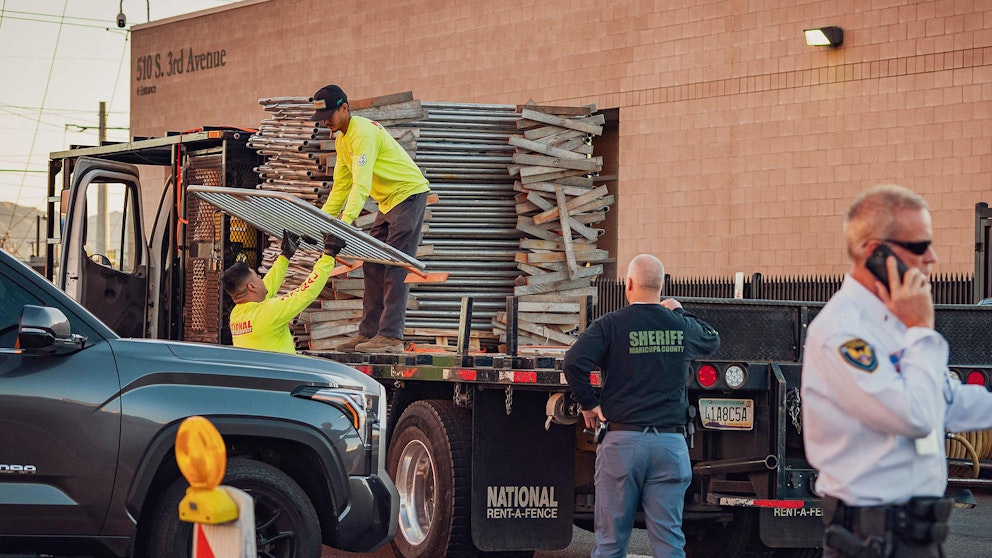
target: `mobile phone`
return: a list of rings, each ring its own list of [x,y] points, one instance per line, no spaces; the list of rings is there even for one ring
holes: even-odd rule
[[[897,268],[900,279],[902,279],[908,268],[894,253],[886,244],[880,244],[867,259],[865,263],[866,268],[888,289],[889,285],[889,281],[886,261],[888,256],[896,256]]]

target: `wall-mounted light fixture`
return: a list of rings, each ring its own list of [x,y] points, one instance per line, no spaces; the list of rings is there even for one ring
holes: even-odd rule
[[[843,43],[843,29],[835,26],[824,27],[804,30],[806,43],[811,46],[826,46],[837,47]]]

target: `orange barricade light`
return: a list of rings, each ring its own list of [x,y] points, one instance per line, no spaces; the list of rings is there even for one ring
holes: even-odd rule
[[[221,435],[207,418],[194,416],[186,419],[180,426],[176,440],[176,459],[181,472],[190,484],[185,496],[180,503],[179,514],[181,520],[194,523],[217,524],[230,522],[238,519],[238,506],[228,493],[219,487],[226,471],[226,449]]]

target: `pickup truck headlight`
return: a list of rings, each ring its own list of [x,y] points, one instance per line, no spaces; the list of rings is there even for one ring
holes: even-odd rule
[[[295,396],[323,402],[331,405],[343,412],[365,443],[369,443],[369,435],[370,419],[377,422],[380,411],[377,404],[381,399],[378,394],[370,394],[357,387],[329,387],[325,388],[307,387],[299,389],[294,392]]]
[[[318,390],[311,395],[311,399],[328,403],[342,411],[362,438],[366,442],[366,432],[369,411],[375,412],[372,397],[360,392],[337,388],[325,388]]]
[[[381,435],[380,429],[386,418],[387,407],[384,388],[377,384],[374,392],[367,391],[363,386],[341,385],[334,387],[305,386],[293,391],[294,396],[322,402],[337,408],[346,416],[359,435],[367,450],[371,452],[372,463],[378,463],[380,468],[384,468],[385,451],[380,446],[384,439]]]

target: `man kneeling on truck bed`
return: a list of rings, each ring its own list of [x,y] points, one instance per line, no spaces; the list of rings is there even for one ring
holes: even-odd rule
[[[263,279],[244,262],[236,263],[226,270],[222,279],[225,290],[236,304],[231,313],[230,326],[234,346],[239,347],[295,354],[295,347],[288,323],[314,301],[324,287],[334,266],[334,258],[345,245],[345,241],[328,233],[323,236],[324,253],[316,262],[309,277],[296,289],[280,297],[275,296],[284,280],[290,259],[297,249],[299,237],[285,230],[282,241],[282,252]]]

